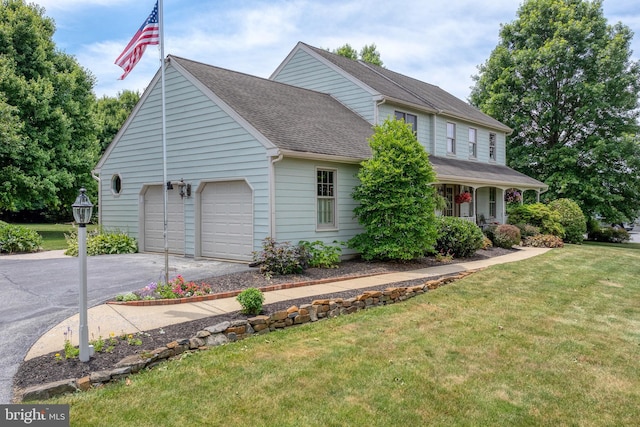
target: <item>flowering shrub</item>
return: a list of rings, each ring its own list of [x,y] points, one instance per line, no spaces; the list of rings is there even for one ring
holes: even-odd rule
[[[505,191],[505,193],[504,200],[508,203],[518,203],[522,201],[522,193],[514,189],[510,189]]]
[[[493,243],[495,246],[508,249],[515,245],[520,244],[521,236],[519,228],[513,225],[505,224],[498,226],[495,230]]]
[[[471,201],[472,199],[471,193],[467,191],[459,194],[455,196],[455,203],[459,204],[463,203],[467,203]]]
[[[166,299],[185,298],[195,296],[202,296],[214,292],[209,284],[205,283],[198,284],[194,282],[187,282],[180,274],[166,284],[153,282],[141,289],[130,293],[116,296],[116,301],[128,301],[145,300]]]
[[[523,246],[535,247],[550,248],[560,248],[564,246],[563,240],[556,236],[550,235],[544,235],[541,234],[533,236],[527,236],[523,242]]]

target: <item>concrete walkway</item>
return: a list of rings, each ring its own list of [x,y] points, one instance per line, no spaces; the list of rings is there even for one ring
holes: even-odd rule
[[[138,307],[134,306],[102,304],[88,309],[89,339],[109,337],[112,332],[117,335],[135,333],[239,310],[242,308],[234,297],[202,302]],[[265,304],[307,297],[311,300],[315,296],[355,289],[362,289],[409,280],[424,279],[478,269],[497,264],[523,260],[546,252],[550,249],[524,247],[510,254],[478,261],[449,264],[417,270],[384,274],[329,283],[275,291],[265,293]],[[72,331],[72,344],[77,345],[79,315],[77,314],[59,323],[38,339],[26,355],[26,360],[56,351],[62,350],[64,346],[65,332]]]

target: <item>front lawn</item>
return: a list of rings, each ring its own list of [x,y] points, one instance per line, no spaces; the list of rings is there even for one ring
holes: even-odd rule
[[[62,250],[67,249],[67,245],[64,234],[68,234],[75,230],[77,231],[77,227],[74,223],[56,224],[48,224],[41,223],[37,224],[17,224],[24,226],[33,230],[40,234],[43,238],[42,249],[46,251],[51,250]],[[90,225],[86,228],[90,231],[97,227],[96,225]]]
[[[628,246],[569,245],[532,259],[493,267],[400,304],[392,305],[255,337],[181,358],[100,389],[47,402],[71,404],[71,425],[112,425],[133,426],[168,425],[283,426],[365,425],[370,426],[425,425],[573,425],[589,426],[636,425],[640,415],[640,304],[640,251]]]

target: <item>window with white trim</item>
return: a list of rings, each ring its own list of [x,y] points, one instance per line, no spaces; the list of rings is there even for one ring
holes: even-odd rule
[[[469,128],[469,157],[474,159],[477,158],[477,130],[474,128]]]
[[[455,154],[456,150],[456,141],[455,137],[456,131],[456,125],[453,123],[449,123],[448,121],[447,126],[447,153],[450,154]]]
[[[336,170],[317,169],[317,229],[336,229]]]
[[[410,124],[414,133],[417,133],[417,116],[415,115],[399,111],[395,111],[395,118],[398,120],[403,120],[405,123]]]
[[[489,133],[489,156],[490,160],[495,161],[496,161],[497,157],[496,152],[496,134],[494,133]]]

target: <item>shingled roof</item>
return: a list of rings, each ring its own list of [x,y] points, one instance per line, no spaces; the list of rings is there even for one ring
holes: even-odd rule
[[[180,66],[205,86],[238,114],[256,130],[280,149],[288,152],[309,153],[340,157],[360,161],[371,156],[368,139],[373,133],[372,125],[329,95],[205,64],[171,55],[169,60]]]
[[[363,61],[356,61],[300,42],[301,45],[321,56],[353,77],[359,80],[386,98],[419,106],[431,112],[447,115],[510,133],[512,129],[495,119],[485,114],[478,109],[452,95],[439,87],[424,82]]]
[[[524,189],[546,189],[547,185],[535,179],[523,174],[503,165],[454,159],[437,156],[429,156],[429,160],[435,169],[439,182],[463,182],[471,184],[488,184],[505,187],[507,186]]]

